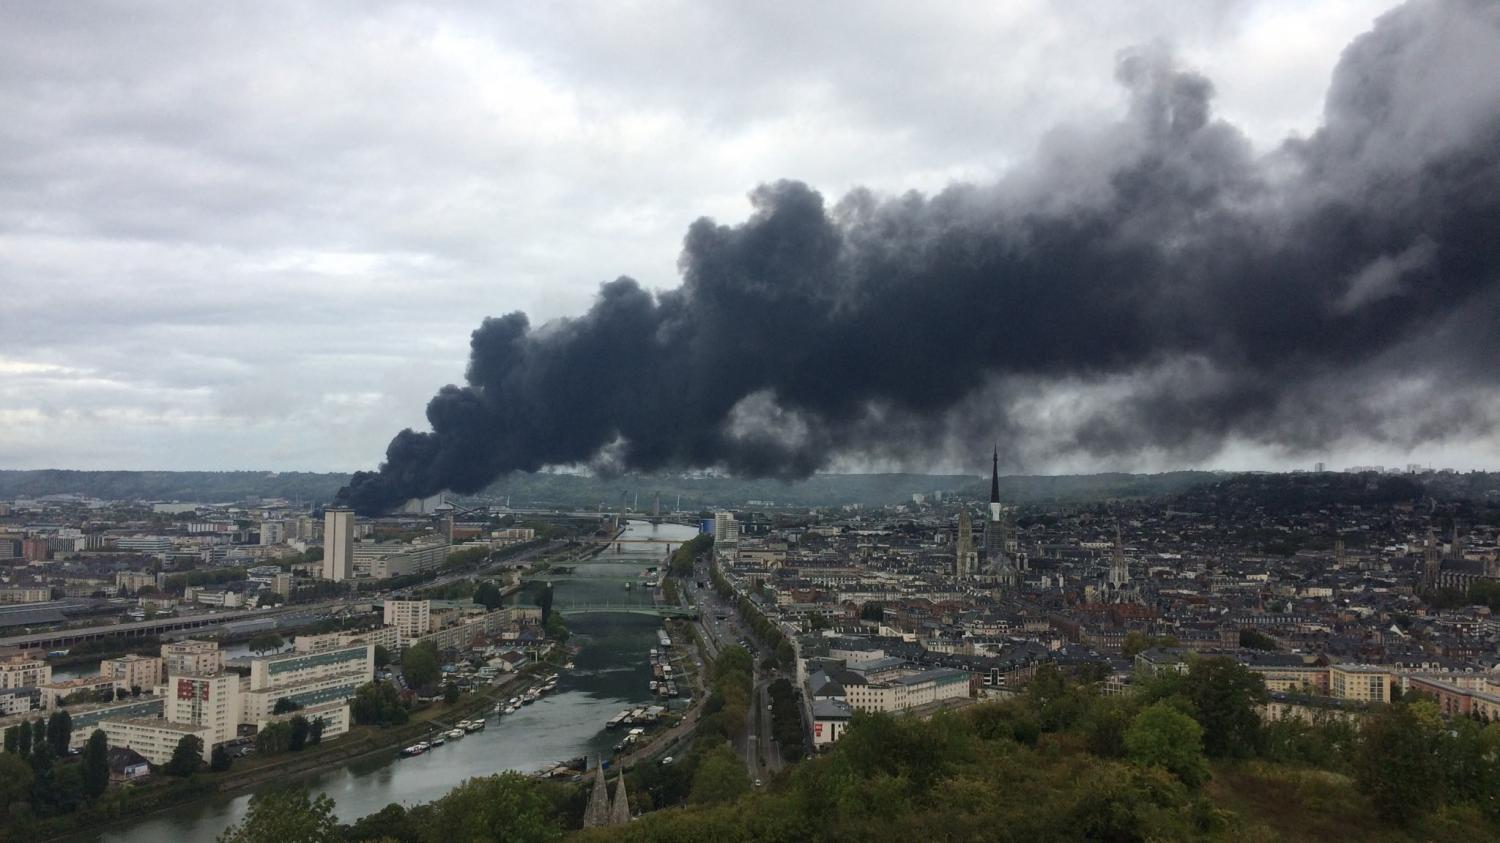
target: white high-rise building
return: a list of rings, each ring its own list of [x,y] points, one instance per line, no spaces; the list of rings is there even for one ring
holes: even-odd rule
[[[281,521],[272,521],[268,520],[260,523],[259,533],[261,546],[269,546],[283,543],[286,539],[285,523]]]
[[[388,599],[384,602],[384,624],[396,628],[399,642],[403,647],[411,640],[431,632],[430,607],[430,600],[410,600]]]
[[[212,746],[235,738],[240,717],[241,697],[239,675],[232,673],[221,673],[214,675],[172,675],[168,677],[164,716],[170,723],[207,727],[210,731],[211,739],[205,742],[205,755]]]
[[[352,577],[353,566],[354,524],[354,513],[352,509],[341,507],[329,507],[325,512],[325,526],[323,542],[324,553],[322,574],[324,579],[338,582]]]
[[[716,546],[737,544],[739,532],[737,522],[732,512],[720,511],[715,514],[714,529],[714,537]]]

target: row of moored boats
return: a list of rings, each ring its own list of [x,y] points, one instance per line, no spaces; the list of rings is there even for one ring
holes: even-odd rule
[[[468,734],[485,730],[487,723],[485,717],[469,720],[460,720],[452,728],[429,739],[404,748],[400,754],[405,757],[413,757],[421,755],[450,741],[459,739]],[[527,690],[520,695],[496,704],[492,711],[493,715],[500,716],[515,713],[522,707],[538,700],[543,694],[555,690],[558,676],[554,675],[542,684]]]

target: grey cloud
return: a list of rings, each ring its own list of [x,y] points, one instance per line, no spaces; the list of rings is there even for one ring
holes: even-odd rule
[[[1091,136],[1108,149],[1105,186],[1074,205],[1030,207],[999,184],[882,200],[860,192],[829,209],[820,193],[786,180],[755,189],[751,219],[733,227],[702,218],[689,227],[680,259],[683,287],[653,296],[628,277],[605,284],[587,314],[533,331],[523,313],[486,321],[473,335],[467,385],[446,387],[427,406],[430,434],[405,430],[392,441],[380,472],[356,474],[346,498],[368,511],[443,489],[474,492],[504,472],[588,461],[609,446],[612,460],[637,469],[713,466],[752,475],[805,476],[839,454],[889,451],[904,422],[936,432],[985,383],[1030,378],[1125,384],[1108,408],[1065,419],[1066,446],[1105,457],[1147,448],[1201,462],[1236,437],[1295,451],[1322,450],[1348,434],[1408,444],[1492,432],[1479,411],[1496,389],[1492,375],[1465,384],[1486,394],[1471,401],[1421,390],[1398,403],[1358,394],[1341,403],[1328,400],[1330,383],[1381,387],[1369,360],[1430,333],[1500,286],[1499,192],[1500,100],[1438,91],[1450,129],[1439,148],[1394,156],[1434,112],[1420,85],[1398,71],[1460,46],[1500,67],[1500,20],[1483,4],[1414,1],[1387,15],[1343,53],[1330,90],[1324,128],[1262,161],[1241,131],[1212,115],[1213,84],[1156,45],[1119,54],[1116,75],[1131,96],[1127,120]],[[1411,371],[1431,389],[1467,349],[1450,344]],[[1001,394],[1000,418],[1013,425],[1015,397]],[[1017,180],[1045,194],[1048,172]],[[1384,259],[1396,280],[1368,274]],[[1415,81],[1444,88],[1444,79],[1424,73]]]

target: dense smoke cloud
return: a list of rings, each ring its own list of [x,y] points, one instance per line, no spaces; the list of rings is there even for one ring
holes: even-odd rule
[[[587,314],[534,328],[521,312],[486,320],[473,335],[467,385],[442,388],[426,409],[433,431],[397,434],[378,473],[357,473],[343,497],[366,512],[441,490],[475,492],[506,472],[585,463],[644,470],[712,466],[743,475],[803,476],[839,455],[893,456],[929,452],[966,438],[980,451],[997,434],[1010,459],[1071,449],[1104,456],[1146,448],[1198,460],[1234,437],[1299,451],[1322,448],[1348,435],[1411,444],[1487,430],[1500,342],[1500,6],[1474,2],[1413,2],[1389,14],[1347,48],[1333,76],[1321,129],[1257,158],[1240,130],[1213,115],[1211,81],[1177,65],[1167,48],[1154,46],[1122,52],[1116,75],[1131,97],[1128,115],[1116,125],[1055,131],[1034,161],[993,184],[885,199],[858,190],[833,205],[801,182],[783,181],[754,190],[750,219],[732,227],[701,218],[689,228],[681,257],[682,287],[655,295],[627,277],[606,283]]]

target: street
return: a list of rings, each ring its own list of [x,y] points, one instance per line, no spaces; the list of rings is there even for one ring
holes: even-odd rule
[[[701,588],[693,585],[688,588],[691,602],[699,609],[699,625],[711,657],[717,657],[718,651],[727,646],[745,646],[752,656],[752,684],[744,732],[733,744],[745,760],[747,772],[753,781],[765,781],[785,766],[779,748],[772,737],[769,698],[766,689],[775,676],[766,674],[759,665],[759,650],[734,606],[726,605],[711,586]],[[709,573],[706,566],[700,564],[695,575],[698,582],[709,583]]]

